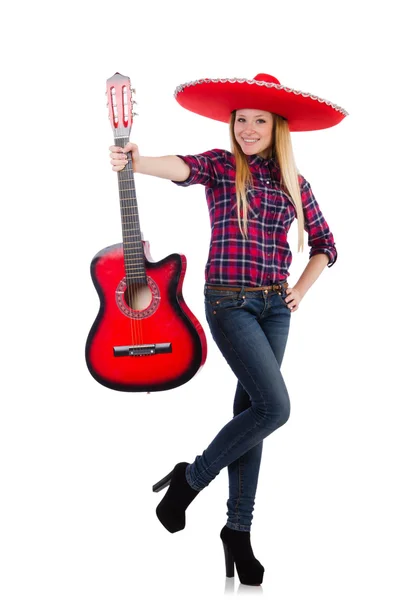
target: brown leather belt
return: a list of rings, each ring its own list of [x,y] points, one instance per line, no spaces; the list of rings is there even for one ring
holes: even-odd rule
[[[288,287],[288,282],[286,281],[279,284],[275,284],[267,286],[255,287],[243,287],[218,286],[209,284],[205,285],[209,289],[220,291],[230,291],[239,292],[243,289],[247,292],[266,291],[270,291],[270,290],[274,291],[279,290],[282,288],[287,289]]]

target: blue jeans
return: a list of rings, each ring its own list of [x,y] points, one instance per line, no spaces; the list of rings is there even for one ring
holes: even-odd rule
[[[233,409],[233,418],[223,427],[205,450],[186,469],[186,479],[193,489],[202,490],[217,476],[222,468],[228,466],[229,484],[229,498],[227,502],[227,527],[237,530],[250,532],[262,452],[262,440],[287,422],[290,412],[289,396],[280,369],[288,336],[291,312],[285,301],[286,292],[266,291],[245,292],[243,288],[239,292],[210,290],[205,286],[205,304],[206,316],[213,338],[238,380]]]

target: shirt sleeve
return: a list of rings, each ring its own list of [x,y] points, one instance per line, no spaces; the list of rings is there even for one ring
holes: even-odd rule
[[[330,267],[336,262],[338,254],[335,245],[334,238],[314,196],[309,183],[302,177],[301,193],[303,210],[305,219],[305,229],[308,234],[308,244],[310,248],[309,259],[317,254],[324,253],[329,257],[328,267]]]
[[[224,172],[224,151],[216,149],[196,155],[176,155],[180,158],[190,167],[190,176],[184,181],[172,181],[177,185],[186,187],[195,184],[201,184],[209,187],[213,187],[218,184]]]

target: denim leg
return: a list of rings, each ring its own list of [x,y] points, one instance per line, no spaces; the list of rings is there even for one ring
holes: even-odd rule
[[[208,485],[224,467],[232,464],[260,443],[268,435],[284,424],[288,420],[290,407],[288,393],[275,355],[262,327],[263,303],[257,298],[248,298],[242,303],[241,298],[219,299],[219,307],[216,301],[206,302],[206,315],[214,340],[251,400],[250,405],[237,415],[221,430],[203,453],[187,468],[186,473],[189,484],[195,489],[201,490]],[[257,473],[246,480],[244,475],[244,484],[247,489],[251,486],[250,496],[254,495],[253,482],[255,489],[260,460],[252,463]],[[281,308],[283,312],[283,320],[285,325],[286,315],[290,316],[290,312],[279,296],[274,309]],[[249,530],[248,518],[245,523],[240,523],[239,528]],[[258,456],[261,446],[252,454]],[[283,328],[280,319],[276,327]],[[242,471],[237,466],[237,471],[240,476]]]
[[[228,466],[229,496],[227,503],[227,526],[233,529],[248,531],[251,527],[263,447],[263,440]],[[286,314],[283,303],[273,300],[272,310],[267,310],[260,321],[262,328],[268,339],[280,367],[282,362],[288,337],[290,316]],[[233,411],[234,417],[250,407],[251,403],[250,398],[240,382],[238,381],[234,400]]]
[[[254,507],[257,486],[262,453],[263,441],[261,441],[228,466],[229,494],[227,505],[227,526],[233,529],[248,531],[252,522],[252,515]],[[234,416],[239,414],[251,406],[250,398],[240,382],[238,382],[234,402],[233,412]]]

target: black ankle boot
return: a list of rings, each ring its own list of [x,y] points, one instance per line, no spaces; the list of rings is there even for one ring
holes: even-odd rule
[[[261,564],[255,557],[252,550],[250,540],[250,532],[238,531],[225,526],[222,530],[220,534],[223,543],[225,555],[226,573],[226,577],[234,577],[234,565],[235,563],[238,574],[241,583],[247,585],[260,585],[263,580],[264,568]]]
[[[189,505],[199,492],[193,489],[188,483],[186,479],[185,472],[186,468],[189,463],[183,462],[178,464],[174,467],[173,471],[153,486],[153,491],[157,493],[169,485],[169,489],[155,510],[158,518],[165,528],[172,533],[182,530],[185,526],[185,511]]]

